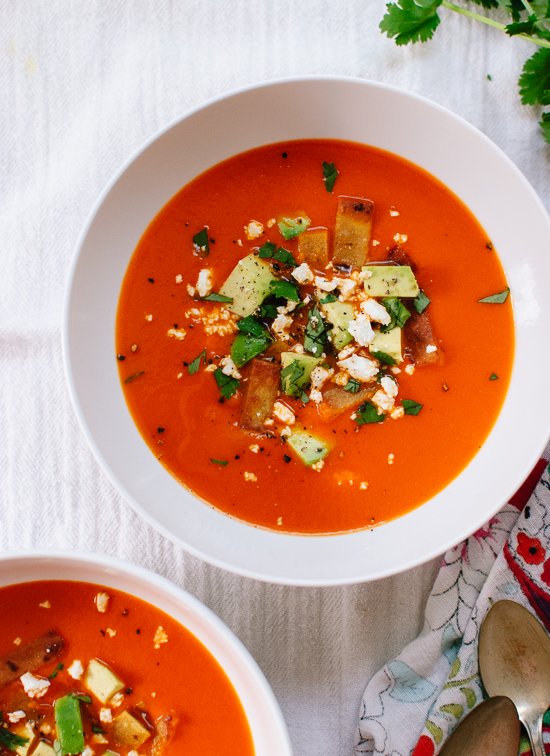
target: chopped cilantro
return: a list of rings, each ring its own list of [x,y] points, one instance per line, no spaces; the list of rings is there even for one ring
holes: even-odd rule
[[[417,313],[421,314],[427,308],[431,301],[421,289],[418,294],[413,300],[413,306]]]
[[[200,301],[207,301],[227,303],[233,303],[233,298],[214,292],[204,297],[200,297]]]
[[[492,381],[499,380],[499,376],[495,373],[494,372],[489,376],[489,380]]]
[[[382,303],[388,312],[391,318],[390,324],[381,327],[381,331],[385,333],[396,327],[403,328],[410,316],[410,313],[398,297],[387,297],[382,299]]]
[[[327,338],[327,327],[317,307],[313,307],[308,314],[308,320],[305,332],[304,345],[304,349],[312,354],[313,356],[318,357],[322,354]]]
[[[210,462],[216,465],[223,466],[225,466],[224,467],[228,465],[228,461],[214,458],[210,458]]]
[[[404,409],[406,415],[418,415],[422,409],[423,405],[413,400],[403,399],[401,403]]]
[[[386,353],[382,351],[372,351],[371,354],[378,360],[382,363],[391,366],[396,365],[396,360],[392,357]]]
[[[377,409],[371,402],[365,402],[359,406],[356,412],[355,422],[359,425],[375,423],[382,423],[385,419],[385,415],[379,414]]]
[[[268,302],[264,301],[264,303],[260,306],[259,313],[260,317],[269,319],[273,319],[277,317],[277,306],[272,302]]]
[[[323,161],[322,165],[323,173],[323,179],[325,186],[327,192],[332,193],[334,185],[339,173],[334,163],[328,163]]]
[[[208,256],[210,249],[210,243],[208,233],[208,227],[205,226],[198,232],[193,236],[193,244],[195,251],[199,256],[204,257]]]
[[[344,388],[344,390],[351,393],[358,393],[360,389],[360,383],[356,380],[352,378],[350,378]]]
[[[509,294],[509,288],[507,288],[502,291],[498,293],[488,296],[478,300],[479,303],[498,304],[504,303],[507,299]]]
[[[258,254],[260,258],[272,258],[275,253],[277,248],[276,244],[270,241],[266,241],[258,250]]]
[[[328,293],[324,298],[320,300],[321,305],[322,304],[326,304],[331,303],[337,301],[338,297],[333,293]]]
[[[270,282],[270,290],[273,295],[278,298],[283,298],[290,301],[300,302],[300,296],[297,287],[289,281],[275,279]]]
[[[302,392],[301,396],[300,398],[303,404],[307,404],[310,400],[308,396],[305,392]]]
[[[48,677],[48,679],[55,679],[60,671],[64,669],[64,664],[62,663],[58,663],[52,672]]]
[[[291,218],[286,216],[281,218],[277,223],[279,230],[283,237],[283,238],[287,240],[295,237],[307,230],[311,222],[310,218],[306,216],[298,216],[295,218]]]
[[[261,336],[267,336],[269,335],[266,328],[255,318],[252,316],[247,316],[237,322],[237,326],[240,331],[244,333],[249,334],[260,337]]]
[[[280,247],[277,248],[275,244],[268,241],[260,248],[258,253],[260,258],[271,258],[291,267],[296,267],[298,264],[296,260],[290,251]]]
[[[84,694],[74,693],[70,693],[71,697],[85,704],[91,704],[92,700],[90,696]]]
[[[188,365],[188,371],[189,375],[195,375],[199,370],[203,359],[206,359],[206,348]]]
[[[224,399],[229,399],[234,395],[240,386],[240,381],[229,375],[224,374],[221,368],[218,367],[213,374],[221,394]]]
[[[299,382],[304,374],[305,370],[304,366],[300,364],[298,360],[294,360],[282,369],[280,375],[284,393],[291,396],[301,395],[302,391]]]
[[[22,737],[11,732],[7,729],[3,727],[0,727],[0,745],[8,750],[15,752],[18,747],[23,747],[29,742],[28,738]]]

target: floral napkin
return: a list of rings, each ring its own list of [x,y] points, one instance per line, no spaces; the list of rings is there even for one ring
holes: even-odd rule
[[[382,754],[386,756],[430,756],[437,753],[456,726],[484,697],[478,670],[477,641],[480,625],[491,604],[500,599],[512,599],[530,609],[550,631],[550,465],[542,459],[528,480],[513,498],[490,522],[467,540],[446,553],[426,606],[424,627],[420,635],[371,679],[362,699],[356,754]],[[548,713],[544,736],[547,752],[550,752],[550,719]],[[522,738],[521,753],[529,753],[528,741]]]

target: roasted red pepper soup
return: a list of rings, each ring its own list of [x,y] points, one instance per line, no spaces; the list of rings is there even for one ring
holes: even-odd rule
[[[404,514],[436,494],[458,475],[484,443],[504,400],[513,361],[513,318],[506,278],[490,239],[458,197],[424,170],[390,153],[358,144],[328,140],[307,140],[265,146],[234,157],[208,170],[183,188],[150,223],[132,257],[122,286],[117,317],[116,350],[123,390],[135,423],[158,460],[187,488],[222,511],[253,524],[287,532],[332,533],[370,527]]]
[[[60,756],[71,753],[86,756],[167,756],[175,754],[241,754],[251,756],[254,752],[251,736],[242,706],[228,678],[212,656],[192,634],[162,611],[126,593],[91,584],[63,581],[41,581],[0,588],[0,754],[18,754],[22,756]]]

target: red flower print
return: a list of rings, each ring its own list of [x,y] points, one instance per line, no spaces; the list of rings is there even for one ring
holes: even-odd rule
[[[433,741],[426,735],[422,735],[419,740],[413,752],[412,751],[412,756],[433,756],[435,749]]]
[[[544,560],[546,555],[545,550],[538,539],[530,537],[520,532],[517,538],[518,543],[517,550],[518,554],[528,564],[536,565],[541,564]]]
[[[541,576],[542,581],[548,585],[550,585],[550,559],[545,562],[543,570]]]

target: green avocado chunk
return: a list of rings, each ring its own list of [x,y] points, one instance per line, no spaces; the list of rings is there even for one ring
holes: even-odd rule
[[[371,275],[364,280],[365,291],[372,297],[416,297],[420,290],[418,284],[410,266],[396,266],[371,265],[363,267],[363,273],[369,272]]]
[[[312,371],[316,367],[322,362],[322,358],[317,358],[309,355],[292,352],[281,352],[281,384],[283,392],[290,396],[300,396],[304,388],[309,382]]]
[[[270,284],[273,278],[270,266],[254,254],[250,254],[239,261],[222,286],[219,293],[234,300],[226,308],[243,318],[253,314],[270,292]]]
[[[296,454],[305,465],[310,466],[325,458],[329,452],[329,447],[324,441],[305,431],[294,431],[287,439],[287,444]]]
[[[387,332],[375,331],[375,336],[369,347],[370,352],[380,352],[390,356],[397,363],[403,362],[402,351],[402,328],[396,327]]]
[[[354,319],[354,309],[351,304],[338,301],[327,303],[322,305],[323,311],[328,321],[333,325],[333,329],[329,332],[329,336],[334,346],[337,350],[341,350],[354,339],[347,329],[350,321]]]

